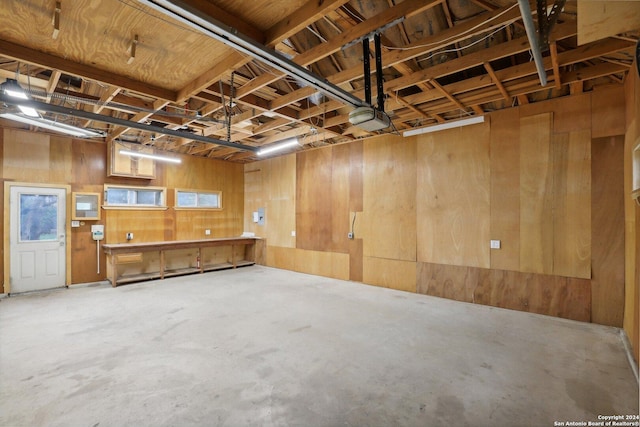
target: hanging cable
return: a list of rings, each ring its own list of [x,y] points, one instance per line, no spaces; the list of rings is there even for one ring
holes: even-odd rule
[[[229,108],[229,119],[227,123],[227,141],[230,142],[231,140],[231,121],[233,105],[234,91],[235,93],[234,82],[234,74],[235,74],[232,70],[231,74],[230,85]]]

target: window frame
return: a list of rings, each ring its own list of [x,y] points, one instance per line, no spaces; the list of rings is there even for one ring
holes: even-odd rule
[[[200,190],[192,189],[176,188],[174,192],[174,210],[194,210],[223,211],[223,206],[222,191],[216,190]],[[200,194],[213,195],[217,196],[218,203],[218,207],[202,206],[180,206],[178,203],[179,198],[178,196],[180,192],[187,193],[196,193],[196,202]]]
[[[168,209],[167,202],[166,191],[166,187],[139,186],[135,186],[111,184],[104,184],[103,203],[102,208],[107,210],[111,209],[128,210],[164,210]],[[118,204],[108,204],[108,191],[111,189],[122,189],[132,191],[155,191],[160,193],[161,201],[161,205],[140,204],[136,203]]]

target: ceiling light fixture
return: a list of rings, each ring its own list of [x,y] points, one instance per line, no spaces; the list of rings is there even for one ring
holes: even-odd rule
[[[2,91],[9,96],[19,99],[28,101],[30,98],[28,95],[15,79],[6,79],[5,83],[2,84]],[[28,117],[39,118],[40,114],[33,108],[28,106],[17,104],[18,108]]]
[[[87,129],[77,127],[39,117],[28,117],[24,115],[11,113],[1,113],[0,117],[10,120],[16,121],[38,127],[43,128],[81,138],[96,137],[102,137],[105,136],[101,133]]]
[[[259,150],[256,154],[260,156],[279,151],[285,150],[285,149],[300,145],[297,138],[293,138],[287,139],[280,142]]]
[[[3,90],[6,94],[15,98],[23,99],[24,100],[28,100],[29,98],[27,94],[24,90],[15,79],[6,79],[5,83],[1,85]]]
[[[132,157],[145,158],[155,160],[168,162],[175,163],[181,163],[181,159],[170,157],[150,154],[132,151],[126,150],[119,150],[120,154]]]
[[[465,119],[445,122],[437,125],[431,126],[415,129],[408,130],[402,133],[405,138],[406,137],[439,131],[448,129],[461,127],[485,122],[484,116],[473,116]]]
[[[192,28],[209,36],[228,46],[253,57],[299,80],[332,98],[352,107],[368,106],[368,104],[345,90],[329,82],[324,78],[313,73],[278,52],[259,43],[229,26],[202,12],[185,1],[175,0],[139,0],[139,2],[187,25]]]

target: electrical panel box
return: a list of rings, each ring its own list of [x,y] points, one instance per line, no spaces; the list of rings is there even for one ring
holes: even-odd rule
[[[104,225],[92,225],[91,227],[92,237],[94,241],[103,240],[104,236]]]

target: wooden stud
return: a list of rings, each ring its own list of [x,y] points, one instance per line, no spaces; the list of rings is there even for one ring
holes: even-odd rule
[[[50,102],[51,98],[51,94],[54,92],[62,73],[58,70],[52,70],[52,73],[47,84],[47,88],[46,89],[47,94],[46,103]]]
[[[553,70],[554,76],[555,85],[556,89],[561,90],[561,78],[559,68],[558,59],[557,46],[557,42],[555,41],[550,44],[550,50]]]
[[[131,64],[135,59],[136,53],[136,49],[139,39],[137,33],[132,40],[128,49],[127,52],[129,52],[129,57],[127,61],[127,64]]]
[[[456,98],[452,95],[441,85],[434,79],[430,80],[429,79],[429,83],[433,85],[435,89],[439,91],[448,99],[453,103],[459,108],[464,111],[466,111],[466,106],[463,104]]]
[[[474,112],[479,115],[484,115],[485,112],[484,111],[480,105],[472,105],[471,107]]]
[[[55,8],[52,20],[53,30],[52,37],[53,39],[57,39],[60,29],[60,21],[61,5],[61,1],[56,1]]]
[[[490,64],[489,62],[484,62],[483,65],[485,69],[486,69],[492,80],[497,87],[500,91],[507,102],[510,102],[511,98],[501,81],[498,78],[494,70]]]

